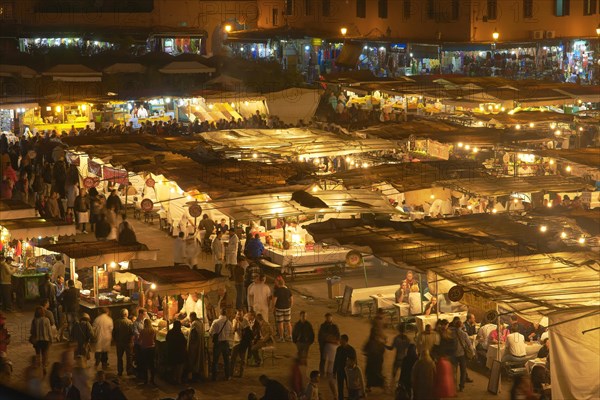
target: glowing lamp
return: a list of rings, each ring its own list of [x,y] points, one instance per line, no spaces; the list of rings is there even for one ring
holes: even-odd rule
[[[543,225],[541,226],[540,227],[540,231],[543,233],[547,231],[547,226]]]
[[[231,32],[232,28],[232,26],[228,24],[227,26],[226,24],[224,28],[226,32]]]
[[[154,290],[156,289],[156,284],[152,283],[150,287],[153,291]]]
[[[560,237],[563,239],[565,239],[567,236],[566,232],[561,232]]]
[[[347,29],[346,27],[342,27],[340,30],[341,33],[344,37],[347,33]]]

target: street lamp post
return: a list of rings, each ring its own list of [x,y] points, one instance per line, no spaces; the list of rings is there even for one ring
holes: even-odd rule
[[[492,34],[493,41],[492,44],[492,70],[491,72],[493,77],[494,73],[495,54],[496,50],[496,43],[499,37],[499,34],[495,28],[494,32]]]

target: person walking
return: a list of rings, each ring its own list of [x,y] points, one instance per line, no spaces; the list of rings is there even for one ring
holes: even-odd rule
[[[156,340],[156,332],[152,326],[152,321],[148,318],[144,320],[144,327],[140,333],[139,337],[141,356],[141,373],[144,385],[148,384],[148,370],[150,373],[150,383],[154,385],[155,366],[154,363]]]
[[[238,357],[240,360],[239,377],[243,377],[243,371],[247,356],[248,350],[252,344],[253,334],[250,328],[248,320],[244,316],[243,309],[238,309],[235,317],[233,321],[232,326],[234,337],[234,344],[231,357],[231,371],[230,376],[234,376],[235,364]]]
[[[181,329],[181,322],[178,320],[174,320],[172,329],[169,330],[166,336],[167,356],[167,362],[171,369],[171,373],[170,374],[173,380],[172,384],[180,385],[182,381],[184,367],[187,363],[187,341]]]
[[[75,283],[71,278],[68,282],[68,289],[64,290],[59,296],[59,299],[62,304],[63,309],[66,316],[67,326],[69,338],[71,338],[73,328],[78,319],[79,305],[79,289],[75,288]],[[59,338],[61,335],[59,332]]]
[[[220,276],[221,275],[225,254],[225,250],[224,245],[222,241],[222,232],[217,232],[215,237],[212,242],[211,249],[215,266],[215,273]]]
[[[348,400],[358,400],[362,398],[366,398],[366,393],[364,381],[363,373],[358,364],[356,358],[349,358],[347,361],[347,365],[345,369],[348,393]]]
[[[118,376],[122,376],[124,371],[123,362],[123,355],[125,355],[126,362],[125,363],[125,370],[128,376],[129,375],[133,374],[132,356],[133,348],[133,339],[135,335],[133,322],[128,317],[129,311],[125,308],[120,311],[120,317],[114,323],[114,327],[112,333],[116,346],[117,354],[117,366]]]
[[[230,380],[230,372],[231,372],[229,363],[230,359],[230,352],[229,343],[232,331],[232,324],[228,319],[226,313],[226,309],[222,309],[219,318],[214,321],[211,326],[209,332],[213,340],[214,348],[213,346],[212,380],[216,382],[217,376],[217,370],[219,358],[222,356],[224,364],[226,380]]]
[[[99,311],[100,313],[93,322],[94,334],[96,340],[95,347],[95,366],[98,367],[102,362],[102,368],[104,369],[108,368],[108,352],[110,349],[112,339],[113,327],[114,326],[112,318],[110,317],[108,308],[101,308]]]
[[[31,324],[29,341],[33,346],[36,352],[37,362],[42,368],[44,377],[46,374],[46,370],[48,363],[48,354],[49,348],[52,342],[52,337],[50,321],[45,315],[45,310],[39,305],[35,310],[34,317]]]
[[[349,343],[349,339],[348,335],[344,334],[340,336],[340,345],[337,347],[333,367],[333,373],[337,382],[337,388],[338,400],[344,400],[344,388],[347,384],[345,371],[349,360],[351,359],[356,360],[356,351]]]
[[[421,353],[419,360],[415,362],[412,372],[412,380],[413,400],[425,400],[436,399],[434,391],[436,368],[435,364],[427,350],[426,350]]]
[[[225,257],[225,262],[229,272],[229,276],[233,279],[234,275],[234,268],[238,263],[238,258],[239,238],[234,227],[229,228],[229,239],[226,250]]]
[[[185,235],[184,232],[179,232],[178,237],[174,241],[173,255],[174,259],[174,266],[185,264],[186,260],[186,242],[184,238]]]
[[[90,201],[89,197],[85,188],[81,188],[81,189],[78,195],[75,199],[75,204],[74,210],[76,213],[77,218],[77,222],[82,233],[86,234],[87,232],[86,227],[89,222],[90,210]]]
[[[260,273],[256,278],[254,284],[248,287],[248,300],[249,308],[257,314],[262,314],[264,320],[268,322],[269,306],[271,295],[271,289],[265,282],[266,278],[264,274]]]
[[[51,278],[50,274],[46,273],[44,277],[44,282],[39,286],[40,296],[41,299],[47,299],[49,303],[48,309],[52,312],[56,326],[58,327],[59,322],[58,317],[57,306],[56,289],[55,284],[51,282]]]
[[[366,380],[367,392],[370,392],[372,387],[378,387],[383,388],[385,385],[385,380],[382,372],[385,349],[385,338],[376,326],[371,328],[369,337],[363,348],[363,351],[367,359],[365,368],[366,374]]]
[[[236,293],[236,309],[241,309],[243,306],[245,297],[244,284],[245,269],[248,264],[246,261],[244,256],[240,256],[236,264],[233,268],[233,279],[235,287]]]
[[[464,391],[465,383],[471,381],[468,379],[467,366],[467,355],[470,348],[473,355],[474,355],[473,345],[467,333],[463,328],[463,322],[458,318],[453,322],[454,324],[453,329],[457,339],[458,344],[455,355],[456,363],[460,369],[459,386],[459,391]]]
[[[16,268],[11,266],[10,264],[13,260],[12,257],[6,257],[6,258],[2,255],[0,255],[0,290],[2,297],[2,307],[3,311],[12,311],[12,275],[16,272]]]
[[[89,360],[90,356],[91,348],[91,343],[94,339],[94,332],[91,324],[90,323],[90,317],[87,313],[83,313],[79,321],[74,325],[73,330],[73,334],[71,339],[76,342],[77,346],[74,352],[75,357],[82,356],[85,360]]]
[[[205,353],[204,326],[201,320],[197,316],[196,312],[192,312],[188,315],[191,323],[187,341],[187,349],[189,368],[191,375],[193,381],[204,378],[207,372],[205,368]]]
[[[399,323],[398,328],[398,335],[394,339],[391,345],[386,345],[386,349],[391,350],[396,350],[396,352],[392,372],[392,382],[396,381],[396,375],[398,371],[402,366],[402,362],[406,354],[410,341],[404,332],[404,325]]]
[[[405,394],[403,398],[409,399],[412,398],[412,374],[413,368],[418,359],[417,350],[415,345],[411,343],[408,347],[405,356],[402,361],[400,376],[398,383],[397,391],[401,391]]]
[[[275,310],[275,321],[277,325],[279,341],[284,342],[285,340],[292,341],[291,313],[291,309],[293,305],[293,296],[289,288],[285,284],[285,282],[282,276],[278,276],[275,280],[275,285],[273,293],[272,302],[273,307]]]
[[[334,362],[336,349],[340,338],[340,334],[338,326],[333,321],[332,313],[325,313],[325,321],[320,326],[318,333],[318,339],[320,355],[319,369],[322,376],[324,375],[326,369],[326,365],[330,364],[327,369],[333,370],[333,364]]]
[[[297,349],[298,358],[306,362],[310,346],[314,343],[315,337],[314,330],[310,322],[306,320],[306,312],[301,310],[300,314],[300,318],[295,324],[292,331],[292,340],[295,344]]]

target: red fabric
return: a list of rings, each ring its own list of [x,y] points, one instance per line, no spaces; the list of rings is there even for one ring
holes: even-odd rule
[[[436,368],[435,387],[436,398],[452,398],[457,396],[455,383],[453,376],[453,368],[451,364],[445,357],[442,357],[438,360]]]

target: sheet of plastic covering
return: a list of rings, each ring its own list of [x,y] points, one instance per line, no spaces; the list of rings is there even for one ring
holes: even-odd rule
[[[552,399],[566,399],[591,400],[600,398],[600,337],[600,309],[596,306],[556,312],[549,315],[550,361],[552,393]],[[551,326],[558,323],[559,325]]]
[[[267,103],[269,112],[273,115],[276,115],[283,123],[296,124],[300,118],[305,122],[309,122],[315,114],[319,101],[320,96],[322,91],[315,89],[291,88],[282,91],[271,93],[267,96]]]

